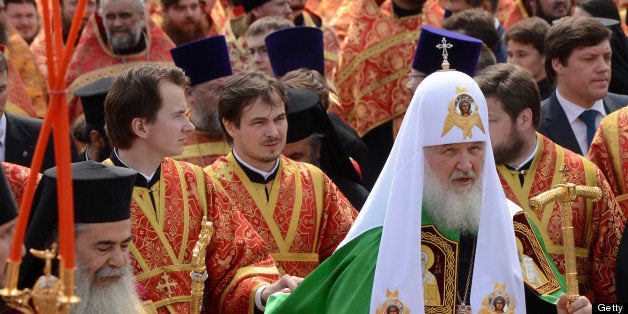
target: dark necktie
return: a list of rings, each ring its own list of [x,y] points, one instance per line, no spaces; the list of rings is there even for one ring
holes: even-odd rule
[[[580,119],[586,124],[587,130],[587,147],[590,147],[591,144],[596,131],[596,127],[595,122],[597,114],[597,111],[590,109],[583,111],[579,116],[579,120]]]

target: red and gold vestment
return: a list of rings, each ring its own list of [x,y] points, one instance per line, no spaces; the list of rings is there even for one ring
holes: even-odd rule
[[[561,147],[542,135],[537,134],[538,148],[531,165],[526,173],[523,186],[519,180],[519,172],[507,169],[504,165],[496,166],[507,198],[523,208],[539,231],[546,249],[561,274],[565,274],[561,217],[560,207],[559,203],[549,204],[535,213],[529,206],[529,199],[561,183],[562,174],[559,169],[563,163],[568,167],[568,182],[578,185],[597,186],[602,190],[602,198],[596,202],[580,197],[573,200],[573,218],[575,249],[580,294],[586,296],[593,302],[615,302],[615,260],[623,229],[624,216],[607,181],[597,167],[585,158]]]
[[[306,276],[323,261],[330,256],[349,230],[358,213],[341,192],[321,170],[311,165],[294,161],[282,156],[276,177],[267,184],[255,183],[249,180],[231,152],[226,157],[222,157],[204,170],[212,175],[214,180],[229,196],[234,207],[240,210],[264,240],[280,272],[302,277]]]
[[[205,167],[210,165],[217,159],[228,154],[230,150],[230,148],[225,139],[223,134],[212,134],[197,130],[188,134],[183,153],[180,155],[172,157],[173,159],[191,163],[201,167]]]
[[[214,232],[206,253],[206,265],[209,276],[205,284],[204,311],[208,313],[252,313],[254,308],[254,297],[257,287],[278,280],[278,274],[262,240],[251,226],[230,203],[227,196],[215,189],[210,178],[197,166],[164,157],[161,164],[160,180],[149,189],[138,185],[134,188],[131,212],[133,242],[130,247],[136,280],[146,288],[159,313],[189,313],[191,294],[191,281],[190,277],[192,252],[198,239],[203,215],[213,223]]]

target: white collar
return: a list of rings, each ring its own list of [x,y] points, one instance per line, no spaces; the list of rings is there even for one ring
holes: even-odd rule
[[[239,157],[234,147],[233,150],[233,154],[236,159],[237,160],[248,168],[257,173],[263,176],[265,180],[271,175],[275,172],[279,164],[279,157],[277,160],[275,165],[271,171],[270,172],[266,172],[262,170],[258,169],[247,163]]]
[[[581,113],[588,109],[580,106],[570,101],[563,97],[557,89],[556,94],[558,100],[565,113],[570,124],[574,123],[579,117]],[[602,118],[606,116],[606,112],[604,107],[603,98],[594,102],[590,109],[594,110],[601,114]]]

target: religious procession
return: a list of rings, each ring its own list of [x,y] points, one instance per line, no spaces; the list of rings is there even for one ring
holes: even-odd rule
[[[628,233],[624,232],[628,211],[628,0],[0,0],[0,295],[0,313],[150,313],[371,313],[376,314],[445,313],[621,313],[628,304]]]

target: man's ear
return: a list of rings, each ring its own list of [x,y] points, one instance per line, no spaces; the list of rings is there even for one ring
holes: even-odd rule
[[[553,68],[557,75],[563,73],[563,66],[559,59],[559,58],[556,57],[551,60],[552,69]]]
[[[261,5],[259,5],[251,10],[251,14],[257,19],[261,18],[262,14],[263,14],[262,10]]]
[[[221,119],[225,129],[229,135],[229,137],[230,135],[233,139],[237,128],[233,122],[224,118]]]
[[[531,128],[534,128],[533,121],[533,113],[531,109],[529,108],[525,108],[518,116],[516,120],[517,126],[521,131],[527,130]]]
[[[136,135],[137,136],[141,138],[146,138],[148,134],[148,132],[145,120],[142,118],[134,118],[131,122],[131,128],[132,130]]]
[[[90,143],[92,143],[94,145],[102,146],[104,143],[104,138],[101,134],[101,133],[96,130],[91,130],[89,134],[90,138]]]

